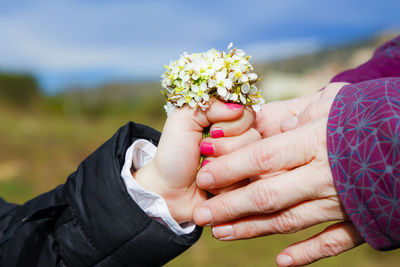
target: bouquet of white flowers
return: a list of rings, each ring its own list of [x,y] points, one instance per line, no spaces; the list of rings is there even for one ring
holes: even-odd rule
[[[253,67],[249,62],[250,56],[246,56],[245,52],[242,49],[232,48],[234,44],[230,43],[227,52],[212,49],[204,53],[187,54],[186,51],[177,61],[171,61],[169,65],[165,66],[166,70],[162,76],[163,95],[167,98],[167,102],[164,107],[167,113],[184,105],[188,105],[193,108],[200,108],[203,110],[210,106],[210,98],[215,97],[226,102],[240,103],[247,106],[251,106],[256,112],[260,110],[260,106],[266,103],[254,83],[259,80],[257,74],[253,72]]]

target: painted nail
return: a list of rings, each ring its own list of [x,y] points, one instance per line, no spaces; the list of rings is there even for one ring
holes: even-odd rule
[[[209,163],[210,161],[206,159],[204,159],[201,165],[201,167],[202,167]]]
[[[279,255],[276,260],[278,265],[281,266],[290,267],[288,266],[293,266],[293,261],[291,257],[287,255],[283,254],[281,255]]]
[[[197,176],[197,183],[199,187],[204,189],[208,189],[214,186],[214,182],[215,183],[213,178],[212,175],[206,172],[199,172]]]
[[[214,152],[214,145],[212,143],[206,142],[201,142],[200,146],[200,150],[201,154],[206,155],[212,155]]]
[[[204,225],[207,226],[211,224],[212,219],[212,215],[209,209],[207,208],[201,207],[195,212],[196,222],[196,223],[200,225]]]
[[[238,104],[234,103],[224,103],[228,109],[235,110],[239,110],[244,107],[243,106],[243,105]]]
[[[214,128],[211,132],[211,137],[214,138],[224,137],[224,133],[222,129],[220,128]]]
[[[214,237],[220,240],[231,240],[233,237],[233,227],[230,225],[226,225],[224,226],[220,226],[214,227],[212,228],[212,232]]]

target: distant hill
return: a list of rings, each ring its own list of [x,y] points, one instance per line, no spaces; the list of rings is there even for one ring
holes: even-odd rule
[[[268,100],[288,98],[316,91],[325,85],[336,74],[346,69],[353,68],[369,59],[376,48],[384,42],[393,38],[395,34],[383,34],[341,45],[330,47],[318,52],[277,61],[265,63],[258,63],[254,66],[256,71],[262,79],[259,83],[259,86]],[[132,110],[133,106],[147,106],[156,105],[153,110],[147,110],[154,113],[159,112],[164,100],[160,93],[161,87],[159,81],[145,83],[114,82],[105,84],[95,88],[71,87],[56,96],[46,97],[46,106],[50,105],[52,110],[76,110],[80,112],[93,114],[118,110]],[[7,73],[0,74],[0,101],[24,104],[29,103],[27,99],[42,98],[38,85],[33,76]]]
[[[0,73],[0,104],[5,105],[14,105],[22,107],[27,107],[32,105],[36,101],[40,98],[40,92],[38,84],[34,76],[27,74],[5,73]]]
[[[370,58],[375,48],[394,37],[394,34],[383,34],[345,44],[338,46],[330,47],[315,53],[272,62],[255,64],[255,70],[262,78],[259,85],[268,99],[280,99],[308,93],[319,89],[325,85],[334,75],[346,69],[352,68],[362,63]],[[152,82],[150,83],[114,83],[106,84],[92,90],[84,90],[76,88],[65,94],[72,96],[74,95],[92,101],[104,101],[133,103],[142,97],[150,96],[158,98],[161,87],[159,82]]]
[[[312,54],[304,55],[278,61],[255,65],[255,70],[263,78],[258,84],[263,90],[265,96],[270,100],[288,98],[313,92],[321,88],[327,84],[333,76],[342,71],[356,67],[369,59],[372,55],[374,50],[386,41],[395,37],[395,34],[383,34],[381,35],[373,36],[367,39],[354,41],[350,43],[328,48]]]

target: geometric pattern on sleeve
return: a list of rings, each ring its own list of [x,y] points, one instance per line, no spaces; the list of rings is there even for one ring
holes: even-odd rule
[[[337,94],[330,111],[327,128],[327,135],[328,155],[332,173],[341,202],[351,220],[365,240],[374,248],[380,250],[388,250],[400,247],[400,77],[395,78],[386,78],[366,81],[346,86]]]

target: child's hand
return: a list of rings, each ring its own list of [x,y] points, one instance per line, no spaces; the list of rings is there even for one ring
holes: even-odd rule
[[[254,114],[241,106],[236,104],[225,104],[217,100],[207,111],[196,110],[186,107],[171,112],[165,124],[155,158],[147,165],[136,172],[134,176],[141,186],[150,191],[160,194],[166,201],[172,216],[179,223],[193,220],[192,211],[197,204],[207,199],[206,192],[198,188],[195,179],[200,160],[199,146],[202,141],[202,135],[203,129],[213,124],[210,130],[212,135],[216,137],[226,136],[223,138],[219,138],[217,142],[209,147],[209,151],[214,150],[213,155],[230,152],[231,151],[218,151],[218,142],[224,142],[230,142],[229,150],[234,150],[260,139],[260,135],[255,130],[249,131],[254,121]],[[227,136],[235,136],[228,139]],[[229,124],[223,123],[229,121]]]

